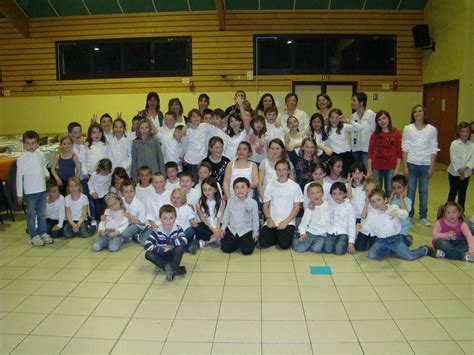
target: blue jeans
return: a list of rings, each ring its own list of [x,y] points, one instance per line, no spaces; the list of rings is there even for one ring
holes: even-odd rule
[[[24,194],[24,200],[26,205],[27,223],[27,229],[30,236],[32,238],[38,235],[42,235],[47,233],[46,218],[46,192],[38,192],[40,193],[28,194]],[[36,227],[36,222],[37,224],[37,230]]]
[[[346,234],[342,234],[338,235],[334,234],[328,234],[326,238],[325,239],[324,252],[327,253],[334,253],[338,255],[342,255],[346,254],[348,246],[348,235]]]
[[[417,183],[418,181],[420,202],[419,205],[419,213],[420,219],[427,218],[428,191],[428,186],[429,180],[428,173],[430,166],[426,165],[417,165],[408,163],[408,170],[409,174],[408,179],[408,196],[412,202],[412,209],[409,213],[409,218],[413,217],[414,213],[415,198]]]
[[[108,247],[109,251],[113,252],[117,252],[121,248],[124,241],[124,240],[123,236],[119,235],[115,237],[110,237],[106,235],[102,236],[97,236],[92,248],[93,251],[98,252]]]
[[[95,217],[95,213],[96,215],[94,200],[90,194],[89,188],[88,185],[88,180],[84,179],[80,181],[82,182],[81,183],[83,192],[87,197],[89,202],[90,217]]]
[[[95,227],[89,227],[85,221],[81,224],[78,232],[74,232],[71,225],[67,222],[66,222],[63,229],[63,234],[65,238],[70,238],[76,236],[83,237],[81,238],[86,238],[91,236],[95,233],[96,229]],[[77,220],[73,222],[77,223]]]
[[[465,253],[468,251],[468,245],[466,240],[451,240],[439,239],[434,243],[435,248],[444,251],[446,254],[446,258],[450,259],[459,260],[464,260]]]
[[[427,255],[428,251],[426,247],[422,246],[414,250],[410,250],[406,245],[401,235],[396,235],[385,238],[377,238],[369,251],[368,256],[371,259],[376,259],[380,260],[387,256],[389,256],[391,252],[395,253],[403,259],[408,260],[414,260]]]
[[[188,251],[188,248],[192,241],[193,242],[195,238],[195,231],[193,227],[188,227],[184,232],[185,236],[187,240],[187,245],[185,246],[183,246],[184,251]]]
[[[322,235],[315,235],[308,232],[306,234],[306,240],[301,242],[299,238],[295,237],[292,244],[293,249],[298,252],[305,252],[309,250],[317,253],[321,253],[323,249],[325,244],[326,236]]]
[[[393,177],[394,173],[394,170],[390,169],[386,169],[388,170],[373,170],[374,176],[379,180],[380,184],[380,188],[384,190],[387,195],[391,195],[391,181]]]
[[[140,233],[141,231],[141,229],[135,224],[129,224],[129,225],[121,235],[124,237],[124,242],[127,242],[131,240],[133,236],[134,236]]]
[[[356,161],[362,162],[366,168],[368,165],[368,152],[360,151],[355,151],[353,152],[355,157]]]

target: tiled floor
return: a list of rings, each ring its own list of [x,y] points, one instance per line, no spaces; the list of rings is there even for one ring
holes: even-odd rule
[[[391,258],[379,262],[368,260],[366,253],[342,256],[303,254],[273,249],[259,251],[246,258],[240,254],[226,255],[216,249],[208,249],[194,256],[186,255],[184,259],[189,274],[170,283],[143,256],[143,250],[133,243],[114,255],[108,252],[94,253],[90,249],[93,239],[59,240],[52,245],[35,249],[26,244],[25,222],[7,223],[0,230],[0,353],[64,354],[126,353],[135,354],[180,353],[232,353],[251,354],[294,353],[307,354],[314,353],[421,354],[432,353],[445,354],[474,353],[474,264],[426,258],[412,262]],[[442,174],[438,171],[431,186],[433,204],[443,201],[447,187]],[[426,244],[430,239],[430,229],[414,225],[415,245]],[[309,275],[310,265],[329,265],[333,271],[333,276]]]

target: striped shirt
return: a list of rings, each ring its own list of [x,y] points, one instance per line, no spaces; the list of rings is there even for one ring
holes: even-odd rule
[[[174,224],[170,232],[168,234],[160,223],[157,229],[153,230],[152,232],[146,241],[144,246],[145,250],[149,251],[153,251],[159,254],[163,254],[166,252],[164,250],[166,246],[178,246],[187,244],[187,240],[185,236],[182,228],[176,224]]]

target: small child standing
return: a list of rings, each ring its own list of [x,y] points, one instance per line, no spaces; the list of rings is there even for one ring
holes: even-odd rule
[[[347,191],[345,184],[341,182],[335,182],[331,187],[330,191],[332,198],[330,220],[330,227],[327,234],[324,249],[325,253],[334,253],[338,255],[344,255],[347,251],[351,254],[355,253],[354,243],[355,243],[355,210],[347,199],[346,201]]]
[[[392,185],[392,192],[388,201],[389,204],[392,204],[400,208],[405,210],[410,211],[412,207],[412,202],[409,197],[406,196],[407,192],[407,188],[408,182],[407,178],[403,175],[395,175],[392,179],[391,183]],[[409,219],[400,219],[401,228],[400,235],[401,235],[406,245],[409,246],[412,244],[413,238],[409,233],[409,229],[411,228],[411,224]]]
[[[58,154],[55,154],[51,162],[51,172],[59,188],[60,192],[63,196],[66,194],[66,188],[67,182],[70,177],[75,176],[79,177],[81,174],[81,165],[78,157],[73,151],[73,139],[69,136],[63,136],[60,141],[60,146]]]
[[[187,240],[181,227],[176,224],[176,211],[174,207],[170,205],[163,205],[159,211],[160,225],[156,227],[146,241],[144,247],[146,251],[145,258],[161,269],[165,271],[167,280],[172,281],[176,275],[186,275],[186,268],[180,265],[184,251],[183,246],[187,245]]]
[[[177,163],[173,161],[168,161],[165,165],[165,171],[167,179],[166,180],[166,189],[170,191],[172,191],[177,188],[180,188],[180,180],[178,176],[179,169]]]
[[[292,246],[295,251],[300,252],[305,252],[309,250],[318,253],[322,252],[324,248],[326,240],[327,232],[330,226],[330,222],[331,210],[330,203],[323,200],[324,193],[322,185],[316,182],[311,182],[307,187],[307,192],[309,199],[309,206],[305,209],[299,228],[300,237],[293,240]]]
[[[198,216],[200,221],[195,231],[196,233],[196,243],[199,244],[199,248],[203,248],[205,245],[213,243],[221,238],[221,222],[225,207],[225,203],[222,196],[219,192],[220,185],[217,182],[212,176],[203,180],[201,184],[201,196],[199,202],[196,207]]]
[[[250,183],[246,178],[240,177],[233,181],[234,194],[228,202],[228,205],[223,215],[221,237],[222,237],[221,246],[222,251],[226,253],[232,253],[240,248],[243,255],[249,255],[253,253],[259,234],[259,222],[257,202],[249,196],[250,187]]]
[[[370,203],[374,209],[372,213],[369,213],[365,222],[365,226],[372,234],[378,237],[370,249],[368,255],[369,259],[375,259],[380,260],[387,256],[392,252],[406,260],[414,260],[427,255],[434,256],[435,253],[433,248],[429,246],[422,246],[413,250],[408,249],[402,238],[399,234],[401,230],[400,219],[408,218],[408,210],[401,209],[394,205],[387,204],[387,200],[383,191],[379,189],[374,189],[369,196]]]
[[[474,262],[474,238],[466,223],[462,219],[462,215],[463,211],[461,205],[452,201],[449,201],[438,209],[438,219],[433,229],[432,236],[433,240],[432,243],[436,250],[436,257],[441,258],[445,258],[457,260],[462,260],[470,262]]]
[[[45,214],[46,210],[46,179],[49,175],[43,156],[37,149],[39,146],[39,136],[37,132],[33,131],[26,131],[22,136],[25,152],[17,161],[17,167],[16,184],[18,204],[21,206],[24,200],[26,205],[27,221],[27,229],[30,236],[30,244],[34,246],[42,246],[46,244],[50,244],[54,242],[52,238],[47,233],[46,218]]]
[[[93,200],[95,213],[94,217],[96,221],[99,221],[101,216],[104,212],[104,196],[109,192],[111,184],[112,178],[111,172],[112,166],[112,162],[108,159],[101,159],[98,163],[96,170],[90,177],[88,182],[89,192]]]
[[[141,166],[138,170],[138,178],[139,182],[136,186],[136,196],[139,201],[145,206],[147,206],[149,197],[154,193],[154,189],[151,183],[152,179],[152,175],[151,170],[148,166]]]
[[[69,238],[76,236],[79,236],[83,238],[90,237],[95,231],[95,227],[88,227],[86,222],[89,203],[86,195],[82,193],[82,186],[80,180],[76,177],[71,177],[68,181],[67,190],[68,194],[65,198],[65,202],[67,223],[64,227],[63,232],[64,237]]]
[[[181,227],[183,230],[187,240],[187,244],[190,246],[189,250],[192,254],[196,254],[197,248],[194,244],[190,244],[193,242],[195,235],[195,228],[197,227],[196,218],[194,211],[190,206],[186,204],[186,194],[185,190],[181,188],[176,188],[171,193],[171,203],[175,209],[177,214],[176,221],[177,225]]]
[[[51,237],[55,238],[62,237],[63,232],[63,228],[65,217],[65,198],[59,193],[59,189],[57,185],[53,183],[47,183],[47,195],[46,218],[47,232]]]
[[[121,247],[124,241],[124,238],[121,234],[127,229],[129,222],[128,218],[125,215],[125,211],[121,197],[115,193],[109,193],[103,198],[108,208],[104,211],[103,219],[99,224],[98,231],[98,235],[92,247],[93,251],[98,252],[106,248],[107,248],[112,252],[117,252]]]

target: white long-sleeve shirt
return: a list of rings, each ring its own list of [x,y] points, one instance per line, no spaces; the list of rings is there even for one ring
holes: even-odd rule
[[[46,211],[46,218],[58,221],[57,225],[62,229],[65,218],[65,200],[64,196],[60,195],[59,195],[57,199],[53,202],[47,202]]]
[[[114,211],[110,209],[106,209],[103,215],[107,218],[105,220],[100,222],[98,227],[98,231],[114,230],[120,233],[123,233],[129,225],[129,221],[125,214],[125,210]]]
[[[155,190],[151,184],[146,187],[143,187],[138,184],[136,186],[136,193],[135,195],[138,200],[146,207],[147,206],[149,197],[154,193],[155,193]]]
[[[376,126],[375,119],[376,113],[369,109],[367,109],[361,117],[358,112],[354,112],[351,117],[353,122],[359,123],[362,127],[360,131],[352,133],[352,137],[351,144],[353,152],[358,151],[368,152],[370,137],[375,130]]]
[[[213,135],[221,137],[226,134],[218,128],[206,123],[201,123],[195,128],[191,127],[191,126],[187,128],[186,135],[182,139],[184,146],[185,150],[184,159],[187,163],[195,165],[199,164],[207,155],[208,145],[209,138]]]
[[[82,156],[80,159],[81,163],[81,167],[83,175],[90,175],[96,170],[98,162],[102,159],[111,159],[110,146],[101,142],[93,142],[90,148],[86,142],[85,147],[82,151]]]
[[[468,141],[464,143],[461,139],[457,139],[452,142],[450,146],[450,164],[447,170],[452,176],[460,176],[458,169],[465,167],[470,167],[464,172],[464,176],[467,177],[471,176],[474,165],[474,143]]]
[[[49,177],[49,173],[46,166],[43,154],[37,150],[34,152],[25,152],[22,156],[17,159],[17,171],[16,180],[17,196],[21,197],[25,194],[33,194],[46,191],[46,184],[45,177]]]
[[[295,109],[295,110],[292,116],[296,117],[298,119],[299,125],[299,130],[300,132],[304,132],[308,127],[309,123],[309,118],[306,112],[298,109]],[[286,109],[279,113],[278,118],[279,123],[280,122],[281,126],[286,128],[287,126],[287,121],[290,116],[287,111],[287,109]]]
[[[344,123],[339,135],[337,132],[337,128],[332,127],[330,132],[328,134],[328,138],[326,142],[326,146],[330,147],[333,151],[333,152],[338,154],[351,151],[351,147],[349,143],[349,132],[355,132],[359,131],[363,128],[359,123],[352,121],[350,124]]]
[[[323,201],[321,205],[314,207],[314,211],[307,208],[305,210],[301,222],[298,229],[299,229],[300,234],[305,234],[308,232],[314,235],[321,236],[326,236],[327,233],[330,227],[331,207],[329,202]]]
[[[347,199],[342,203],[331,202],[331,220],[330,227],[327,234],[337,234],[335,235],[347,234],[349,239],[349,243],[355,243],[355,213],[353,208],[349,201]]]
[[[408,216],[408,212],[399,208],[398,206],[388,204],[385,212],[375,209],[370,210],[366,219],[364,222],[364,229],[368,231],[371,235],[375,235],[378,238],[386,238],[400,234],[401,229],[400,218],[405,220]],[[393,217],[389,216],[392,213],[396,215]]]
[[[137,225],[140,229],[144,229],[147,221],[146,220],[146,209],[144,204],[136,197],[135,196],[129,205],[125,199],[126,198],[122,198],[124,206],[124,207],[129,214],[135,219],[139,220],[144,225]]]
[[[109,191],[111,186],[111,182],[112,174],[102,175],[96,172],[93,172],[88,181],[88,183],[89,191],[91,195],[95,192],[98,196],[99,198],[103,198]]]
[[[330,194],[330,187],[331,189],[332,184],[324,180],[322,185],[324,194],[323,197],[323,201],[328,201],[326,202],[332,201],[332,198]],[[308,193],[307,191],[309,186],[313,181],[308,183],[304,186],[303,193],[304,199],[303,203],[303,207],[306,209],[309,203],[309,198]]]
[[[283,144],[285,141],[285,130],[282,126],[277,128],[274,123],[272,124],[271,124],[267,122],[266,125],[267,130],[266,134],[265,139],[267,143],[274,139],[278,139],[282,140]]]
[[[350,200],[350,202],[354,209],[356,218],[361,218],[361,213],[363,209],[364,208],[366,195],[365,194],[364,188],[361,184],[361,186],[355,187],[346,187],[352,189],[352,196]]]
[[[111,140],[108,141],[110,148],[111,160],[114,168],[116,167],[120,167],[124,168],[130,177],[131,159],[132,161],[131,154],[132,144],[131,140],[124,136],[120,139],[118,139],[114,136]]]
[[[178,163],[178,171],[181,172],[183,168],[182,169],[184,154],[185,154],[183,144],[175,139],[172,134],[167,134],[162,132],[162,128],[160,128],[160,131],[155,135],[158,139],[161,144],[163,154],[164,162],[166,163],[171,161]]]
[[[431,155],[439,152],[437,130],[433,125],[428,124],[421,130],[417,129],[414,123],[413,123],[404,127],[402,138],[402,151],[408,153],[407,162],[416,165],[431,165]]]
[[[167,190],[163,191],[165,192],[159,193],[155,191],[149,196],[146,207],[146,215],[147,223],[149,219],[156,222],[155,223],[159,224],[159,211],[162,206],[166,204],[170,204],[171,192]]]

